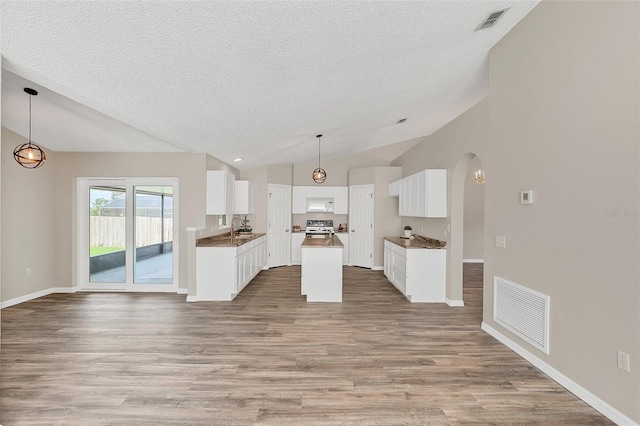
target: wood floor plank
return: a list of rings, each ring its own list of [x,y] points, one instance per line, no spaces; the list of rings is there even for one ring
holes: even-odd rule
[[[2,343],[0,357],[0,422],[3,426],[40,424],[67,425],[401,425],[524,424],[606,425],[612,423],[479,328],[482,320],[482,264],[465,265],[464,307],[451,308],[443,304],[411,304],[389,283],[381,272],[345,266],[343,303],[307,303],[299,293],[300,267],[285,267],[264,271],[232,302],[185,303],[184,296],[165,294],[102,293],[54,294],[2,310]]]

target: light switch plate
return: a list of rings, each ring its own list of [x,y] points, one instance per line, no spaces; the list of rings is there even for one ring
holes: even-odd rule
[[[495,240],[496,242],[496,247],[500,247],[502,248],[506,247],[506,238],[503,236],[496,236]]]

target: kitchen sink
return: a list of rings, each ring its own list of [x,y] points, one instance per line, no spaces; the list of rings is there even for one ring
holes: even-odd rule
[[[255,237],[252,235],[245,235],[239,234],[241,235],[234,235],[232,239],[238,239],[245,240],[250,239]]]

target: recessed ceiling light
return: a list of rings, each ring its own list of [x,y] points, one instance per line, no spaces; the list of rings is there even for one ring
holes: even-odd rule
[[[401,118],[403,119],[399,119],[396,123],[396,124],[400,124],[406,122],[407,120],[407,118]]]
[[[232,161],[237,162],[242,161],[242,158],[236,158]]]

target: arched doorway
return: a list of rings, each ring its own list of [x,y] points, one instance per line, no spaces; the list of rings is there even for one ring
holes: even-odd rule
[[[451,205],[450,234],[447,271],[448,282],[447,287],[447,303],[451,306],[464,306],[463,291],[463,262],[465,258],[472,261],[480,261],[478,253],[482,253],[483,241],[478,242],[480,248],[470,249],[468,240],[466,245],[469,250],[465,254],[465,204],[480,202],[482,211],[484,213],[484,194],[483,187],[480,194],[481,200],[478,201],[478,194],[474,192],[473,198],[465,197],[465,186],[469,189],[477,189],[467,186],[475,183],[470,183],[470,177],[472,180],[474,171],[482,167],[479,158],[473,153],[467,153],[459,160],[454,169],[451,184]],[[484,215],[477,219],[482,223],[473,223],[474,232],[481,234],[474,237],[483,239],[482,235],[484,228]],[[471,226],[467,220],[467,227],[469,232]]]

